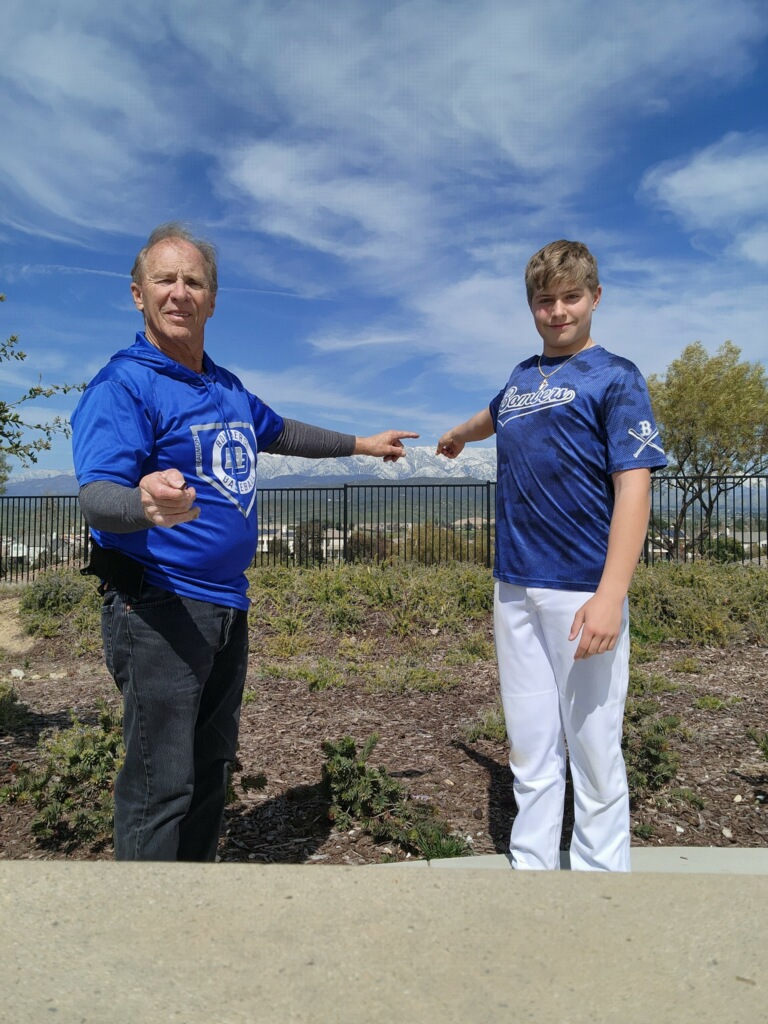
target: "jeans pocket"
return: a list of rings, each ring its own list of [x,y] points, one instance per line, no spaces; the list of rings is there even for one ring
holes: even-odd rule
[[[129,606],[131,610],[136,611],[150,610],[182,603],[179,596],[169,591],[154,585],[144,584],[141,591],[141,597],[137,600],[129,600]]]

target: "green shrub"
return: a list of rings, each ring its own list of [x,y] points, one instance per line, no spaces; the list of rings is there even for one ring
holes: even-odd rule
[[[457,645],[449,650],[445,657],[445,663],[451,665],[463,665],[472,664],[478,661],[486,661],[494,659],[495,651],[493,643],[484,635],[478,632],[468,632],[458,639]]]
[[[640,799],[649,792],[657,791],[676,777],[680,761],[679,755],[670,749],[670,740],[680,725],[679,717],[660,714],[654,701],[638,701],[629,699],[627,703],[624,722],[623,748],[630,792],[633,801]]]
[[[455,568],[452,582],[458,592],[458,607],[463,613],[475,618],[484,616],[493,610],[494,592],[494,582],[490,571],[483,567],[471,565],[464,565]]]
[[[472,855],[472,850],[464,839],[451,833],[447,824],[438,818],[432,806],[410,800],[401,784],[382,769],[369,767],[367,762],[378,741],[378,734],[372,734],[358,753],[355,741],[349,735],[335,742],[323,742],[322,747],[326,757],[322,772],[323,780],[331,805],[330,815],[338,828],[346,830],[357,824],[377,842],[391,842],[405,852],[431,859]]]
[[[294,672],[296,678],[307,681],[310,691],[316,691],[343,686],[345,681],[345,675],[334,662],[326,658],[320,658],[314,664],[297,668]]]
[[[705,805],[704,799],[694,791],[688,787],[670,789],[668,796],[670,800],[684,803],[699,810],[704,809]]]
[[[705,553],[707,557],[717,562],[724,563],[742,563],[746,556],[745,548],[735,538],[719,537],[709,542],[705,548]]]
[[[671,749],[671,739],[679,731],[680,721],[677,716],[662,714],[656,697],[659,693],[677,690],[676,684],[670,684],[662,675],[645,673],[631,665],[624,719],[623,748],[631,797],[634,802],[651,792],[656,791],[675,778],[679,767],[679,755]]]
[[[84,577],[75,569],[58,569],[42,573],[23,590],[19,606],[20,616],[26,630],[29,634],[48,638],[63,634],[73,637],[73,649],[79,654],[96,650],[99,645],[101,600],[93,577]]]
[[[768,760],[768,732],[760,733],[756,730],[749,729],[747,732],[748,737],[756,743],[763,756]]]
[[[400,544],[399,554],[401,558],[418,563],[423,566],[442,566],[455,560],[457,564],[464,565],[476,563],[482,567],[487,563],[488,539],[485,530],[479,533],[456,530],[452,527],[442,527],[433,523],[415,524],[411,532]]]
[[[704,695],[697,698],[694,705],[701,710],[709,710],[718,711],[724,709],[727,705],[726,701],[714,695]]]
[[[389,691],[397,693],[405,693],[411,691],[427,693],[444,691],[458,685],[459,680],[455,677],[423,665],[419,659],[403,658],[398,659],[390,658],[385,662],[376,664],[371,667],[367,685],[370,692]]]
[[[633,830],[633,834],[640,839],[647,840],[651,839],[654,835],[655,831],[652,825],[645,823],[641,823],[634,826]]]
[[[669,680],[662,673],[649,673],[639,669],[634,664],[630,664],[628,688],[628,698],[645,698],[659,694],[675,692],[679,689],[678,684]]]
[[[54,615],[64,615],[70,612],[78,605],[92,597],[96,589],[93,578],[82,576],[78,571],[69,569],[59,569],[39,574],[36,579],[27,586],[22,594],[19,610],[24,614],[47,613]]]
[[[381,563],[391,555],[391,545],[385,536],[376,531],[359,529],[351,533],[347,541],[346,550],[347,557],[351,562],[362,563]]]
[[[768,644],[768,573],[759,567],[723,564],[703,560],[692,563],[639,566],[635,573],[630,590],[630,623],[633,637],[642,642],[657,642],[672,639],[679,639],[694,643],[724,646],[738,638],[761,644]]]
[[[300,635],[284,633],[271,636],[265,636],[261,638],[258,647],[259,652],[270,658],[282,660],[283,668],[285,660],[304,655],[312,646],[312,635],[308,632]]]
[[[670,670],[675,673],[688,674],[699,674],[704,670],[702,665],[695,657],[687,656],[677,660],[670,666]]]
[[[356,632],[365,621],[365,611],[349,597],[345,595],[331,602],[326,612],[328,623],[332,632]]]
[[[124,757],[120,716],[101,701],[98,726],[85,725],[72,714],[72,727],[56,731],[39,742],[40,766],[22,769],[12,783],[0,790],[0,799],[12,803],[29,803],[38,811],[32,822],[32,833],[39,841],[56,849],[73,849],[84,845],[96,851],[111,842],[113,822],[113,796],[114,780]]]
[[[498,742],[504,742],[507,737],[504,713],[500,704],[483,710],[476,721],[465,727],[462,731],[466,740],[471,743],[475,742],[479,739],[485,739]]]

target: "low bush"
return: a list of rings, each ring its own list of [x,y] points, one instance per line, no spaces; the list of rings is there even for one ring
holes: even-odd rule
[[[630,590],[630,621],[633,638],[639,641],[659,642],[672,639],[683,640],[696,644],[723,646],[738,639],[768,645],[768,573],[765,568],[698,561],[693,563],[638,566]]]
[[[359,752],[353,737],[346,736],[335,742],[325,741],[322,746],[326,757],[322,775],[331,805],[330,814],[338,829],[348,829],[355,825],[365,830],[375,841],[392,843],[405,852],[432,859],[472,855],[472,849],[462,837],[452,834],[447,824],[439,819],[434,808],[427,804],[416,804],[409,798],[401,784],[382,769],[369,767],[368,760],[378,741],[378,735],[373,733]]]
[[[658,693],[676,689],[675,684],[668,683],[662,675],[648,674],[633,667],[630,672],[629,686],[625,709],[622,746],[625,759],[631,799],[633,803],[660,789],[676,777],[679,766],[679,756],[671,747],[671,741],[680,728],[680,719],[676,716],[663,714],[655,697]]]
[[[747,734],[757,745],[763,756],[768,760],[768,732],[761,733],[755,730],[749,730]]]
[[[20,617],[25,629],[30,635],[48,638],[62,636],[72,641],[73,650],[79,654],[96,652],[100,646],[100,616],[101,600],[94,577],[84,577],[75,569],[56,569],[39,574],[23,591],[19,607]]]
[[[101,701],[98,725],[85,725],[73,715],[71,727],[55,731],[38,743],[39,765],[21,769],[12,783],[0,790],[0,800],[12,803],[30,803],[37,811],[32,823],[32,832],[38,840],[56,849],[69,849],[84,845],[98,851],[111,842],[114,806],[113,796],[114,780],[123,759],[121,716]]]
[[[464,727],[462,731],[464,737],[468,742],[473,743],[480,739],[484,739],[503,743],[507,737],[504,713],[501,705],[496,705],[481,712],[476,720]]]

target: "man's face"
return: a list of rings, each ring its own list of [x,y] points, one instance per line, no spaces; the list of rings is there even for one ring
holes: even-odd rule
[[[146,255],[145,270],[142,281],[131,285],[134,302],[145,318],[145,328],[148,339],[160,349],[175,358],[174,352],[202,350],[205,324],[214,311],[215,295],[210,291],[204,261],[199,251],[192,244],[180,239],[168,239],[155,244]]]
[[[590,336],[592,314],[599,302],[601,293],[600,285],[594,293],[584,287],[565,282],[552,285],[534,292],[531,301],[531,307],[537,331],[543,339],[543,351],[546,356],[570,355],[582,350],[591,340]]]

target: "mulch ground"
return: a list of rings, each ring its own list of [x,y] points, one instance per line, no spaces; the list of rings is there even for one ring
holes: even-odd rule
[[[336,830],[321,782],[322,742],[350,735],[361,745],[374,731],[380,738],[369,762],[399,779],[414,799],[431,803],[445,820],[481,854],[505,851],[514,810],[505,743],[466,739],[466,728],[496,702],[496,663],[483,661],[462,670],[462,683],[444,692],[369,693],[362,677],[340,687],[311,692],[305,681],[261,677],[258,657],[253,656],[241,719],[240,768],[234,779],[238,800],[228,808],[220,848],[222,861],[330,864],[363,864],[406,857],[397,847],[375,844],[361,829]],[[662,674],[676,688],[656,695],[660,710],[681,720],[670,744],[681,760],[677,777],[657,793],[635,802],[632,813],[633,845],[755,847],[768,843],[768,763],[748,732],[767,733],[768,650],[745,645],[726,649],[694,648],[678,643],[662,645],[655,660],[641,666],[644,672]],[[32,716],[23,730],[0,736],[0,787],[8,782],[19,765],[36,762],[38,738],[52,727],[67,727],[72,709],[82,721],[96,721],[99,698],[117,705],[117,692],[97,657],[76,658],[49,641],[31,641],[19,632],[14,599],[0,598],[0,681],[11,682]],[[53,850],[38,844],[29,830],[33,811],[27,806],[0,804],[0,859],[110,859],[112,850]],[[266,776],[266,788],[244,793],[239,780],[262,773]],[[572,821],[567,793],[563,846],[567,845]]]

